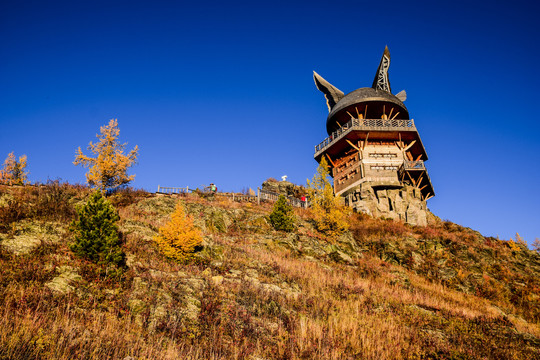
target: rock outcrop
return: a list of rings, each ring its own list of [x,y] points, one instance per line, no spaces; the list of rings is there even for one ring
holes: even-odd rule
[[[419,189],[408,185],[392,187],[374,182],[367,182],[361,184],[342,195],[345,199],[345,204],[360,212],[376,217],[390,218],[396,220],[401,220],[412,225],[426,226],[428,221],[429,213],[426,203],[421,197],[421,193]]]
[[[49,282],[44,285],[55,293],[60,294],[67,294],[73,292],[76,288],[72,285],[83,278],[77,273],[77,270],[70,266],[65,265],[59,267],[56,269],[59,275],[55,277]]]
[[[272,178],[266,180],[262,183],[261,190],[266,191],[282,195],[289,196],[298,197],[306,193],[305,188],[302,186],[296,185],[288,181],[278,181]]]

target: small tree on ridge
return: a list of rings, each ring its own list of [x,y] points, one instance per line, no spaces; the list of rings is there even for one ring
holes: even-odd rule
[[[138,146],[136,146],[128,154],[124,154],[124,149],[127,144],[118,143],[119,131],[117,119],[111,119],[108,125],[100,127],[100,134],[96,135],[99,140],[96,144],[90,142],[88,148],[97,157],[91,157],[83,154],[80,147],[77,150],[74,164],[89,168],[86,177],[88,184],[103,190],[113,189],[120,186],[126,185],[134,179],[135,175],[127,175],[127,169],[136,163],[138,152]]]
[[[329,174],[328,165],[324,157],[323,157],[312,180],[307,180],[308,191],[310,203],[310,209],[312,214],[316,229],[331,236],[335,236],[339,235],[348,229],[349,225],[347,217],[350,213],[350,209],[342,205],[340,199],[335,197],[332,185],[328,179]]]
[[[125,255],[120,246],[120,241],[118,229],[116,223],[120,218],[114,206],[103,197],[100,191],[96,191],[90,197],[86,204],[77,208],[78,219],[73,221],[70,226],[70,231],[74,233],[75,241],[71,246],[71,250],[77,255],[99,264],[106,264],[123,265],[125,261]]]
[[[192,217],[185,213],[182,204],[178,202],[174,211],[171,215],[171,220],[162,227],[159,228],[159,235],[154,237],[154,240],[157,244],[160,250],[164,255],[177,261],[184,261],[190,258],[193,254],[202,244],[202,235],[199,229],[195,227]]]
[[[14,152],[10,152],[5,160],[3,166],[3,167],[0,171],[0,184],[13,185],[22,185],[28,183],[27,177],[28,173],[29,172],[25,171],[27,163],[27,159],[26,155],[21,156],[17,162]]]
[[[288,204],[287,200],[284,195],[280,195],[278,201],[274,205],[273,210],[268,217],[270,222],[274,229],[289,232],[293,231],[295,227],[294,223],[295,219],[293,210],[292,205]]]

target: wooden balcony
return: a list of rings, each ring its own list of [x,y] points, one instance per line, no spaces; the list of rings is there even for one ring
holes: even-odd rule
[[[416,131],[416,128],[414,124],[414,120],[386,119],[356,119],[351,119],[351,120],[340,128],[332,133],[332,134],[319,144],[315,146],[315,157],[317,158],[326,149],[346,136],[353,131],[362,131],[366,132],[379,131],[393,131],[397,132],[404,131]]]
[[[417,187],[421,192],[423,200],[427,200],[435,195],[433,187],[426,168],[424,162],[420,160],[418,161],[409,161],[405,160],[401,166],[398,171],[398,177],[402,183],[408,183],[413,186]]]
[[[406,170],[426,170],[425,163],[424,165],[424,161],[420,160],[416,161],[409,161],[405,160],[402,165],[403,169]]]

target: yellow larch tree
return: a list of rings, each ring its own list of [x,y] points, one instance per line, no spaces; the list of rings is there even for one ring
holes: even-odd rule
[[[328,179],[329,174],[328,165],[324,157],[323,157],[312,180],[307,180],[310,207],[310,211],[314,221],[314,224],[317,230],[333,237],[341,234],[349,228],[349,216],[352,210],[342,204],[342,199],[335,196],[332,185]]]
[[[90,168],[85,176],[88,184],[104,190],[111,189],[127,184],[135,178],[135,175],[127,175],[127,169],[136,163],[138,152],[138,146],[135,146],[128,154],[124,154],[124,150],[127,143],[122,144],[118,141],[120,130],[118,127],[117,119],[111,119],[108,125],[100,127],[100,133],[95,136],[100,140],[96,143],[90,142],[88,148],[96,157],[84,155],[80,147],[77,149],[74,164]]]
[[[202,243],[202,235],[199,229],[195,227],[192,217],[186,214],[180,201],[171,215],[171,220],[159,229],[159,235],[154,237],[154,239],[163,254],[168,257],[178,261],[183,261],[189,259],[196,250]]]
[[[26,155],[19,157],[18,162],[13,152],[11,152],[5,160],[2,168],[0,171],[0,184],[11,185],[22,185],[28,183],[27,177],[28,173],[29,172],[25,171],[27,163],[27,159]]]

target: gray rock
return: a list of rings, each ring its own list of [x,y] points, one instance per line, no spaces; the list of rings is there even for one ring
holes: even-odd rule
[[[357,212],[361,212],[372,216],[392,219],[397,220],[401,220],[412,225],[427,226],[428,220],[435,221],[427,208],[425,201],[421,201],[421,193],[419,189],[409,186],[402,186],[391,184],[391,188],[389,184],[378,182],[367,182],[359,185],[343,194],[347,201],[348,205],[354,208]]]
[[[76,289],[72,284],[75,282],[82,280],[82,277],[77,273],[75,269],[69,266],[61,266],[56,269],[60,276],[54,277],[51,281],[46,283],[45,286],[55,293],[58,294],[66,294],[70,293]]]
[[[55,222],[37,223],[23,219],[22,221],[12,224],[15,235],[16,236],[10,237],[4,234],[0,234],[0,240],[1,246],[8,251],[16,255],[24,255],[29,253],[36,249],[44,242],[53,243],[57,243],[65,230],[63,225]]]
[[[132,296],[135,297],[143,297],[146,293],[148,290],[148,283],[141,278],[139,277],[135,277],[133,278],[132,287]]]
[[[219,276],[214,276],[211,278],[211,282],[215,285],[217,286],[222,284],[225,277],[217,275]]]
[[[146,305],[143,300],[137,299],[130,299],[127,304],[131,312],[135,315],[137,315],[144,311],[146,309]]]
[[[15,237],[2,240],[2,246],[8,251],[16,255],[24,255],[29,253],[41,245],[42,241],[34,236],[30,235],[20,235]]]
[[[333,260],[337,262],[346,264],[351,265],[354,263],[354,260],[347,254],[342,251],[338,250],[329,254],[329,257]]]
[[[150,332],[154,332],[159,324],[163,322],[168,316],[168,312],[164,305],[157,305],[153,310],[149,319],[149,330]]]

